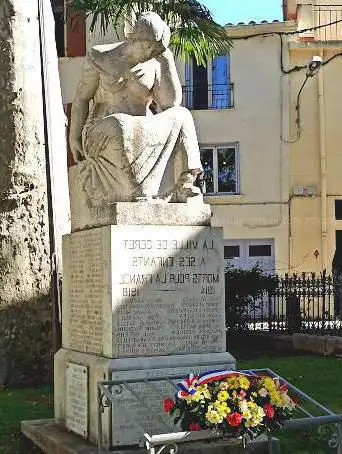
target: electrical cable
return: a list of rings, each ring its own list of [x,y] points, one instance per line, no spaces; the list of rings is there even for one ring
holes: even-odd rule
[[[297,65],[289,69],[285,69],[284,60],[284,44],[283,37],[305,33],[309,31],[313,31],[337,24],[342,22],[342,18],[334,21],[324,24],[299,30],[288,32],[274,32],[260,33],[237,37],[233,37],[232,40],[239,40],[248,39],[256,37],[279,36],[280,40],[280,65],[282,74],[288,75],[294,72],[298,72],[303,70],[308,67],[305,65]],[[296,109],[296,138],[292,140],[287,140],[281,137],[281,141],[289,144],[297,143],[300,139],[302,131],[301,126],[300,103],[301,95],[304,88],[309,78],[309,75],[307,75],[298,93],[297,98],[295,109]],[[342,56],[342,52],[339,52],[321,64],[325,66],[336,58]]]

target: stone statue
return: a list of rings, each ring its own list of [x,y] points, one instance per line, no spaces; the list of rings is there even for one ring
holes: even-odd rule
[[[173,55],[169,49],[170,29],[155,12],[146,12],[139,16],[132,32],[125,41],[113,44],[96,46],[91,49],[86,59],[83,77],[80,81],[72,107],[70,133],[70,147],[78,168],[82,186],[93,206],[120,201],[162,200],[174,202],[186,202],[188,197],[200,195],[200,189],[194,185],[202,173],[198,143],[191,113],[181,105],[182,91]]]

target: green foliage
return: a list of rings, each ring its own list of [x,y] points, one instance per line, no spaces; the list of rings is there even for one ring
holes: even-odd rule
[[[16,389],[0,388],[0,454],[37,454],[43,452],[35,447],[26,438],[21,435],[21,421],[25,420],[53,418],[53,398],[51,388],[21,389]]]
[[[273,276],[264,274],[262,270],[257,266],[247,270],[230,267],[225,270],[225,289],[226,311],[226,324],[229,333],[235,332],[248,331],[248,312],[253,310],[256,302],[261,306],[263,303],[263,298],[267,297],[268,292],[274,291],[278,283],[277,278]]]
[[[208,59],[229,53],[232,44],[225,29],[214,21],[211,13],[203,4],[196,0],[69,0],[70,12],[81,11],[92,16],[90,30],[93,31],[99,22],[101,32],[105,33],[109,26],[113,26],[117,33],[122,20],[131,23],[139,13],[146,11],[153,11],[159,14],[164,21],[169,25],[172,33],[171,46],[176,55],[185,61],[194,56],[198,64],[206,65]]]

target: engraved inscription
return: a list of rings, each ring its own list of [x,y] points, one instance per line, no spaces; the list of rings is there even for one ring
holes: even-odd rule
[[[214,235],[210,228],[199,228],[195,237],[193,229],[175,227],[158,229],[144,230],[144,238],[140,232],[126,230],[116,239],[112,254],[121,258],[117,268],[118,272],[113,274],[112,290],[113,308],[113,354],[119,356],[147,356],[169,354],[220,352],[225,351],[225,330],[222,249],[219,237]],[[187,239],[190,235],[193,239]]]
[[[88,371],[86,367],[68,362],[66,365],[66,427],[76,433],[86,438],[88,434]]]
[[[69,245],[69,268],[70,272],[69,279],[69,293],[68,297],[70,310],[70,342],[74,349],[96,353],[101,353],[103,349],[102,342],[103,319],[102,312],[103,284],[103,265],[104,259],[103,255],[102,234],[98,229],[85,232],[80,232],[75,235],[71,235]]]
[[[176,391],[176,383],[189,374],[189,368],[179,367],[178,368],[152,369],[140,371],[135,371],[136,379],[140,380],[170,376],[174,376],[179,378],[172,379],[172,382],[164,380],[153,381],[148,384],[140,382],[130,384],[135,393],[139,394],[140,403],[124,386],[121,394],[118,394],[113,390],[114,400],[112,410],[113,428],[112,432],[113,436],[113,445],[120,445],[137,444],[142,437],[142,433],[159,434],[178,430],[173,427],[172,420],[164,412],[162,407],[163,399],[168,396],[172,398]],[[123,380],[131,378],[132,371],[128,372],[117,372],[113,371],[112,380]],[[198,367],[191,372],[199,374],[207,370],[209,367]],[[225,369],[228,365],[211,365],[210,369]],[[141,429],[134,423],[135,421],[140,425]],[[169,429],[163,423],[169,425]]]

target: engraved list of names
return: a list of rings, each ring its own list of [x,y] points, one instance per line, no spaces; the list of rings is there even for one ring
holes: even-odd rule
[[[72,348],[85,352],[102,353],[103,349],[103,308],[105,295],[104,294],[106,287],[104,284],[105,279],[104,270],[103,235],[100,229],[95,229],[84,232],[80,232],[70,235],[67,251],[68,255],[69,273],[66,277],[68,280],[67,286],[68,292],[67,296],[69,313],[68,318],[68,328],[64,325],[68,331]]]
[[[204,227],[175,227],[149,226],[139,230],[134,225],[122,230],[112,231],[112,266],[115,271],[112,276],[113,338],[113,353],[117,356],[135,356],[215,352],[225,352],[225,330],[223,264],[221,237],[221,230]]]

